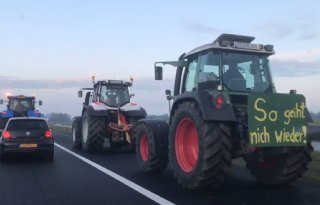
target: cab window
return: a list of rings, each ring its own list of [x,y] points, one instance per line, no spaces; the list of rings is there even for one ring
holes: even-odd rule
[[[199,86],[199,90],[204,89],[216,89],[219,83],[220,75],[219,69],[220,61],[220,55],[221,54],[210,51],[206,53],[201,55],[199,59],[199,74],[198,78]]]
[[[186,92],[190,92],[194,90],[196,87],[196,73],[198,61],[199,60],[195,59],[190,62],[188,67],[186,71],[187,72],[186,75],[185,90]]]

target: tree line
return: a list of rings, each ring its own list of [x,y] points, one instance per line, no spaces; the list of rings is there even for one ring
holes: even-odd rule
[[[71,116],[69,114],[65,113],[49,113],[51,114],[47,114],[46,117],[47,118],[49,123],[52,124],[62,124],[71,125]]]
[[[313,119],[313,120],[318,121],[320,121],[320,112],[314,113],[315,112],[310,112],[310,114]]]

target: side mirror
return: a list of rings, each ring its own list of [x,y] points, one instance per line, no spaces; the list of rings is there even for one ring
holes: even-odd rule
[[[4,102],[1,98],[0,103],[0,104],[4,104]]]
[[[78,97],[81,98],[83,94],[81,90],[79,91],[78,92]]]
[[[39,104],[41,107],[42,103],[42,100],[39,100]]]
[[[167,95],[167,100],[169,101],[173,99],[173,96],[171,94],[171,90],[165,90],[165,94]]]
[[[132,93],[128,96],[131,98],[135,96],[135,95],[136,94]]]
[[[161,66],[155,66],[155,80],[162,80],[163,78],[163,70]]]

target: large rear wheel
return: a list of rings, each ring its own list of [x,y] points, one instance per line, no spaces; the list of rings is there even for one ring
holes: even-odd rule
[[[231,143],[229,139],[231,134],[231,131],[229,126],[225,124],[214,122],[207,122],[202,119],[202,116],[200,111],[196,104],[192,102],[184,102],[178,106],[174,113],[170,127],[169,142],[169,159],[175,175],[180,183],[185,187],[190,188],[197,188],[210,185],[217,186],[223,182],[231,164]]]
[[[102,151],[103,149],[103,144],[105,140],[106,134],[105,119],[100,117],[93,117],[91,116],[85,111],[82,118],[82,146],[84,150],[91,152]]]
[[[298,178],[302,177],[303,173],[308,169],[308,165],[311,160],[311,153],[313,149],[309,142],[305,147],[288,147],[289,151],[287,153],[283,154],[262,157],[256,155],[248,156],[245,158],[247,166],[251,173],[257,180],[259,182],[266,184],[286,184],[295,182]]]

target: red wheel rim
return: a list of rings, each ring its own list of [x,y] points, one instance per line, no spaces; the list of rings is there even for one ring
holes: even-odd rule
[[[140,142],[140,155],[143,161],[147,161],[149,157],[149,153],[148,138],[146,134],[145,133],[142,137],[141,135]]]
[[[199,154],[199,150],[198,137],[197,130],[194,123],[189,119],[185,118],[180,121],[176,131],[175,145],[176,157],[179,165],[181,169],[185,172],[190,172],[195,168],[198,158]]]

